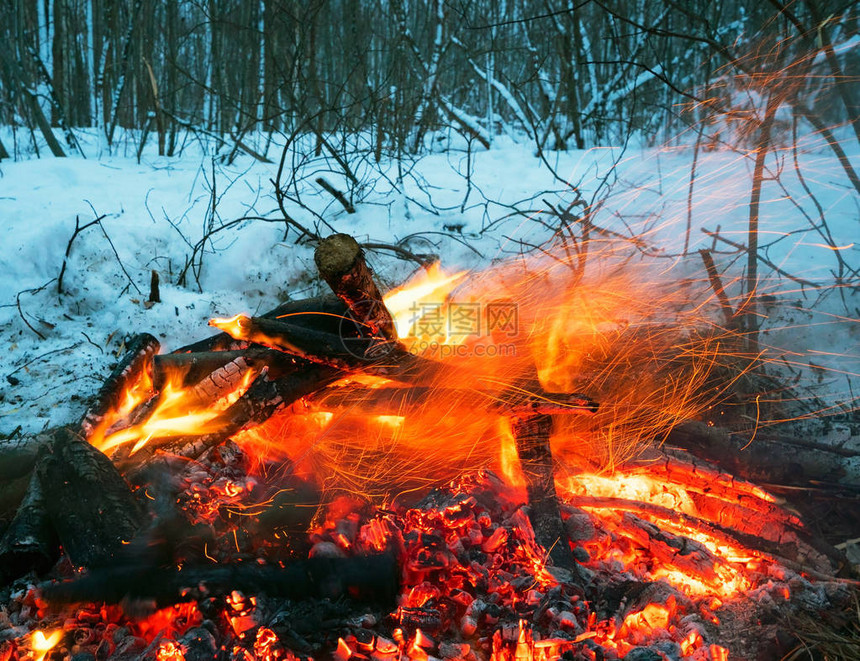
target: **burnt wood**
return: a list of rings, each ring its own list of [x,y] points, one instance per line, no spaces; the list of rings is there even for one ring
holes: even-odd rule
[[[169,379],[181,387],[187,387],[198,383],[229,363],[241,358],[246,368],[268,368],[271,376],[278,377],[278,371],[283,372],[291,369],[293,362],[281,352],[260,347],[251,347],[247,349],[227,351],[208,351],[204,352],[160,354],[153,357],[153,386],[160,391]]]
[[[241,430],[260,425],[275,413],[312,392],[341,378],[342,374],[339,370],[322,365],[296,360],[293,370],[276,379],[270,379],[267,374],[261,374],[237,400],[221,413],[213,424],[218,430],[210,433],[151,440],[142,450],[120,463],[120,469],[130,468],[137,464],[141,466],[160,449],[168,450],[176,454],[189,457],[197,457],[207,450],[224,442]]]
[[[4,584],[32,570],[40,573],[49,569],[59,557],[59,542],[48,513],[44,493],[38,471],[34,471],[30,478],[27,490],[14,518],[0,540],[0,583]]]
[[[250,563],[239,563],[226,566],[184,566],[180,571],[173,567],[161,567],[132,562],[94,570],[82,577],[72,581],[42,585],[42,594],[50,603],[93,602],[118,603],[126,599],[154,599],[158,605],[167,605],[182,601],[199,600],[209,596],[230,594],[235,589],[247,594],[264,594],[268,596],[300,600],[351,598],[355,600],[393,605],[398,591],[399,570],[394,556],[390,553],[346,558],[314,558],[279,565]]]
[[[356,336],[357,332],[351,319],[347,316],[348,308],[345,303],[331,296],[322,296],[286,302],[259,316],[271,319],[277,318],[286,319],[292,324],[311,329]],[[226,333],[222,332],[212,336],[183,346],[173,351],[173,354],[236,350],[247,348],[247,343],[236,340]]]
[[[156,338],[147,333],[141,333],[133,337],[126,345],[126,354],[113,370],[99,390],[93,402],[83,416],[80,422],[80,427],[85,437],[89,437],[108,412],[116,408],[122,400],[126,386],[136,381],[143,371],[150,369],[152,358],[160,348],[160,344]]]
[[[525,480],[530,510],[529,517],[535,533],[535,539],[548,553],[555,565],[568,569],[573,569],[577,566],[570,548],[568,534],[562,520],[554,480],[554,464],[550,446],[550,437],[553,426],[552,416],[545,414],[512,417],[511,424],[517,452]]]
[[[66,554],[75,565],[91,567],[107,564],[134,536],[142,523],[142,512],[124,479],[106,456],[79,436],[71,428],[65,427],[55,431],[53,442],[38,463],[36,473],[44,491],[44,502],[52,525]]]
[[[339,233],[322,240],[315,251],[314,259],[320,274],[338,298],[342,300],[349,308],[364,336],[392,342],[397,340],[397,333],[394,321],[384,302],[365,259],[364,252],[356,240],[350,235]]]
[[[258,344],[316,363],[347,372],[365,373],[414,384],[430,385],[443,379],[447,382],[467,383],[474,380],[474,375],[455,366],[445,364],[413,354],[396,342],[381,342],[375,338],[345,337],[336,334],[313,330],[276,319],[241,316],[228,324],[209,322],[220,327],[237,339]]]

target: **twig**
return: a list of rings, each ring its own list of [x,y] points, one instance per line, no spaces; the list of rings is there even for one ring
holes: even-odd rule
[[[324,177],[319,177],[314,180],[319,185],[336,199],[344,208],[348,214],[355,214],[355,208],[343,193],[330,184]]]
[[[796,282],[801,285],[815,289],[820,289],[823,285],[816,284],[807,280],[797,277],[785,271],[759,253],[756,253],[757,259],[766,265],[777,273],[787,278]],[[725,243],[737,249],[742,252],[747,252],[747,247],[743,244],[735,242],[705,228],[702,228],[702,232],[718,241]]]
[[[106,216],[102,215],[82,226],[80,225],[78,216],[76,214],[75,223],[75,229],[68,242],[62,263],[61,270],[57,279],[57,294],[63,294],[63,280],[74,239],[82,232],[92,226],[99,223]]]
[[[43,335],[30,324],[26,318],[21,307],[20,300],[21,295],[25,293],[34,294],[41,291],[54,281],[53,278],[40,287],[19,291],[16,295],[16,306],[20,316],[23,321],[28,328],[37,335],[40,339],[45,340],[45,336]]]
[[[720,276],[716,269],[714,261],[709,250],[703,248],[698,251],[704,264],[712,287],[719,301],[726,319],[727,324],[731,325],[734,321],[735,314],[726,295]]]

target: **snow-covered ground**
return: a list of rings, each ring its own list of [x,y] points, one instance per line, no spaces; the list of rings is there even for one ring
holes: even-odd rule
[[[269,309],[281,301],[322,293],[313,263],[313,246],[285,226],[272,190],[278,163],[262,163],[242,154],[231,166],[189,147],[180,158],[160,158],[147,150],[139,164],[133,154],[101,156],[94,140],[84,137],[86,158],[47,158],[0,163],[0,319],[4,338],[0,364],[0,435],[29,432],[76,419],[123,349],[124,337],[144,330],[158,336],[167,350],[210,333],[208,318]],[[639,241],[618,241],[647,252],[654,269],[676,274],[663,281],[703,272],[696,248],[733,249],[701,230],[706,229],[740,245],[746,243],[753,158],[729,150],[700,152],[693,186],[687,259],[680,256],[686,240],[692,147],[603,149],[536,156],[530,145],[499,137],[491,150],[467,153],[461,143],[439,139],[434,152],[398,169],[395,163],[376,164],[370,156],[349,160],[357,180],[356,213],[350,214],[313,180],[320,175],[342,190],[348,183],[331,159],[287,160],[285,172],[296,175],[291,194],[305,205],[287,200],[287,211],[299,222],[323,235],[342,230],[369,242],[396,243],[413,252],[439,254],[444,268],[481,269],[548,239],[548,207],[567,208],[581,195],[588,203],[602,201],[592,223]],[[766,258],[789,275],[828,288],[816,289],[760,267],[767,299],[764,343],[778,347],[787,360],[829,405],[849,411],[860,393],[860,297],[852,288],[834,289],[837,250],[849,267],[860,268],[860,201],[830,150],[810,139],[800,146],[799,161],[813,200],[795,174],[791,150],[779,154],[781,179],[766,181],[762,200],[760,236]],[[371,262],[385,288],[402,282],[417,266],[383,250],[368,253]],[[738,295],[746,258],[713,253],[731,296]],[[160,275],[162,303],[146,306],[151,270]],[[819,220],[819,205],[833,239],[830,246],[809,224]],[[105,219],[81,232],[68,249],[77,222],[84,225],[102,214]],[[193,248],[211,229],[217,229],[201,252]],[[61,293],[56,282],[69,249]],[[191,256],[195,259],[182,285],[177,283]],[[276,162],[281,154],[275,142],[267,153]],[[845,283],[860,286],[857,278],[845,272]],[[850,155],[860,168],[860,151]]]

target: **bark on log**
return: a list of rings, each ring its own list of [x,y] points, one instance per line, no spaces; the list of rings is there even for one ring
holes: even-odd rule
[[[523,474],[525,478],[530,510],[530,517],[536,540],[548,553],[555,565],[568,569],[575,570],[577,566],[570,549],[567,531],[562,521],[555,487],[553,459],[550,448],[550,436],[553,425],[552,417],[548,415],[532,415],[512,418],[512,429]]]
[[[330,296],[323,296],[287,302],[259,316],[270,319],[282,318],[297,326],[334,333],[341,331],[348,334],[350,330],[349,325],[344,323],[347,318],[348,307],[341,301]],[[173,354],[218,351],[239,350],[247,347],[247,343],[236,340],[226,333],[221,332],[211,337],[188,344],[173,351]],[[357,335],[357,331],[352,328],[352,336]]]
[[[174,384],[183,387],[188,387],[201,382],[217,370],[238,359],[242,359],[247,368],[257,368],[268,367],[270,375],[275,378],[292,367],[292,361],[281,352],[270,349],[254,347],[248,349],[228,351],[213,351],[190,353],[159,354],[153,357],[153,386],[160,391],[168,380],[172,380]]]
[[[443,378],[449,382],[467,383],[475,380],[474,375],[452,366],[411,354],[398,343],[390,342],[385,343],[385,352],[378,351],[381,343],[372,338],[351,338],[306,328],[278,320],[240,316],[227,321],[213,321],[209,323],[223,329],[236,339],[256,343],[303,359],[347,372],[366,373],[405,382],[426,385]],[[370,353],[371,348],[378,349]]]
[[[348,306],[364,336],[391,342],[397,341],[397,332],[393,319],[384,302],[365,259],[363,250],[354,238],[346,234],[335,234],[321,241],[315,252],[314,259],[321,276],[328,283],[335,295]]]
[[[61,603],[88,601],[118,603],[127,598],[149,598],[162,605],[226,594],[238,589],[247,594],[265,594],[269,596],[297,600],[352,598],[356,600],[392,604],[398,592],[398,566],[393,555],[382,554],[347,558],[312,558],[283,565],[261,565],[253,563],[240,563],[227,566],[184,567],[179,571],[172,567],[155,567],[133,563],[91,571],[87,575],[73,581],[42,585],[42,594],[50,603]]]
[[[134,381],[140,376],[141,372],[150,368],[153,355],[159,350],[160,345],[157,339],[148,333],[143,333],[135,336],[127,345],[126,355],[117,365],[103,384],[96,396],[95,400],[81,419],[80,427],[85,437],[89,437],[108,412],[116,408],[122,400],[126,386]]]
[[[829,447],[793,439],[759,437],[752,441],[717,427],[709,427],[703,423],[689,422],[674,428],[666,437],[666,445],[678,447],[700,458],[720,466],[730,473],[759,484],[803,486],[821,482],[860,489],[860,456],[855,452],[841,448]]]
[[[17,511],[16,515],[0,540],[0,584],[5,584],[32,570],[40,573],[49,569],[59,557],[59,543],[48,513],[43,489],[37,470],[31,476],[26,494]]]
[[[107,457],[78,436],[69,428],[60,428],[55,432],[53,445],[40,460],[36,472],[43,488],[47,511],[63,549],[75,565],[91,567],[107,564],[136,533],[142,521],[141,511],[127,484]]]

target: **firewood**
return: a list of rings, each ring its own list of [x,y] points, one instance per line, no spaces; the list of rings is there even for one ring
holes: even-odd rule
[[[222,443],[243,429],[253,427],[263,423],[276,412],[314,391],[333,382],[342,376],[341,371],[325,366],[301,361],[296,364],[294,369],[276,379],[270,379],[267,374],[260,375],[238,399],[220,414],[210,426],[217,428],[214,432],[163,439],[153,439],[137,454],[118,464],[121,470],[139,467],[128,476],[134,481],[134,476],[159,449],[189,457],[197,457],[207,450]]]
[[[562,521],[555,487],[553,459],[549,445],[553,424],[552,416],[544,414],[538,414],[511,418],[512,429],[523,474],[525,478],[530,510],[530,518],[537,542],[548,551],[549,556],[557,566],[574,570],[577,566],[569,546],[569,537]]]
[[[397,332],[393,319],[384,302],[365,259],[363,250],[354,238],[346,234],[334,234],[321,241],[315,252],[314,259],[321,276],[328,283],[332,290],[349,308],[360,328],[365,330],[364,335],[390,342],[397,341]]]
[[[327,410],[345,409],[368,415],[404,415],[422,408],[432,401],[443,401],[448,405],[452,404],[466,408],[495,411],[507,415],[550,414],[574,414],[589,415],[595,413],[599,405],[586,395],[570,393],[548,393],[537,387],[534,391],[515,392],[508,389],[501,393],[491,390],[421,386],[363,388],[350,386],[328,388],[312,394],[308,397],[308,404]]]
[[[158,340],[150,334],[142,333],[135,336],[126,346],[126,353],[124,357],[117,365],[105,381],[97,394],[95,399],[83,416],[80,423],[80,427],[85,437],[89,437],[108,412],[116,408],[122,400],[127,385],[134,382],[140,375],[142,371],[150,368],[152,357],[161,348]]]
[[[26,494],[18,509],[14,518],[0,540],[0,584],[4,584],[33,569],[40,573],[49,569],[59,556],[59,543],[47,510],[45,498],[38,471],[34,471],[30,478]]]
[[[218,369],[229,363],[241,358],[247,368],[255,368],[268,367],[270,373],[279,366],[290,364],[289,359],[285,358],[283,353],[263,348],[250,348],[242,350],[160,354],[153,357],[153,386],[160,391],[170,377],[177,386],[186,387],[199,383]]]
[[[75,565],[91,567],[106,564],[136,533],[142,521],[141,511],[127,484],[107,457],[80,437],[69,427],[58,429],[53,435],[54,439],[46,454],[39,460],[36,473],[43,488],[46,508],[63,549]]]
[[[91,571],[83,577],[62,583],[43,584],[42,591],[44,598],[51,603],[90,602],[118,603],[126,599],[153,599],[160,605],[205,598],[209,596],[229,594],[233,591],[299,600],[351,598],[355,600],[393,604],[398,588],[398,567],[393,554],[380,554],[345,558],[314,557],[307,560],[273,564],[242,563],[225,566],[185,566],[181,568],[153,566],[139,562],[130,562]]]
[[[740,529],[711,522],[671,509],[657,505],[621,498],[582,496],[567,496],[567,501],[572,505],[586,510],[595,509],[607,509],[619,512],[630,512],[647,520],[666,521],[685,529],[700,530],[720,541],[733,545],[760,552],[773,558],[785,566],[832,577],[840,554],[834,551],[832,558],[813,547],[797,531],[785,530],[784,536],[778,540],[770,540]],[[746,522],[736,522],[736,527]]]
[[[356,331],[350,328],[351,321],[346,315],[348,308],[343,302],[330,296],[323,296],[286,302],[260,316],[271,319],[278,318],[287,320],[292,324],[308,328],[336,333],[341,332],[356,335]],[[188,344],[173,351],[174,354],[235,350],[247,348],[246,342],[236,340],[226,333],[222,332],[211,337]]]
[[[721,428],[708,426],[702,423],[690,422],[676,427],[667,436],[665,444],[681,448],[694,455],[719,466],[731,473],[757,483],[800,486],[807,486],[815,482],[821,482],[852,487],[860,487],[860,463],[847,460],[859,454],[849,449],[826,446],[788,438],[770,438],[763,436],[750,440]]]
[[[240,315],[228,320],[211,320],[210,324],[222,329],[237,339],[262,345],[316,363],[347,372],[365,373],[409,383],[431,384],[441,379],[462,383],[467,383],[474,380],[474,375],[461,369],[412,354],[398,343],[392,342],[381,343],[378,339],[357,337],[351,338],[299,326],[280,320]]]

